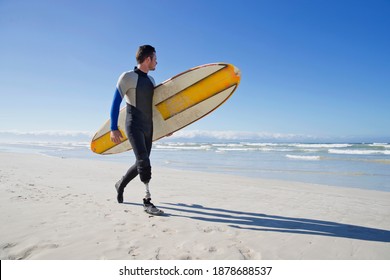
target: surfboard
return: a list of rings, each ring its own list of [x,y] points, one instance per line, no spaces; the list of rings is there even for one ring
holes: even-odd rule
[[[163,82],[155,87],[153,99],[153,122],[154,128],[153,141],[155,141],[177,131],[202,118],[221,106],[231,96],[238,86],[241,78],[239,69],[232,64],[222,63],[213,63],[195,67],[179,74]],[[118,128],[124,137],[119,145],[114,143],[110,140],[110,119],[108,119],[96,133],[91,142],[90,148],[95,153],[104,155],[120,153],[131,149],[131,146],[126,136],[125,129],[125,123],[126,109],[125,107],[120,110],[118,121]]]

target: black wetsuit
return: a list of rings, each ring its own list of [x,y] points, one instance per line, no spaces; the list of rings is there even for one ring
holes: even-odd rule
[[[129,182],[139,174],[142,182],[147,183],[151,180],[151,166],[149,158],[152,146],[153,128],[153,124],[152,103],[155,84],[153,78],[148,75],[137,68],[132,71],[123,73],[119,78],[111,110],[111,130],[118,130],[117,123],[120,104],[124,97],[127,103],[126,126],[126,132],[136,158],[136,163],[132,165],[123,177],[119,189],[123,190]]]

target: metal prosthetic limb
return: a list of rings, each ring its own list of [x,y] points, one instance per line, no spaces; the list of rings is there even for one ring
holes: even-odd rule
[[[145,197],[146,199],[151,198],[151,194],[149,188],[149,183],[145,183],[145,190],[146,194]]]

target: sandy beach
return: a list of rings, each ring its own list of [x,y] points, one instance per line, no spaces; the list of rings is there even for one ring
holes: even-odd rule
[[[124,204],[117,204],[114,184],[127,168],[126,164],[77,159],[65,159],[40,155],[16,153],[0,153],[0,259],[39,259],[44,260],[91,259],[186,260],[204,260],[227,259],[232,260],[255,259],[282,260],[321,260],[390,259],[390,192],[385,192],[283,181],[255,179],[236,176],[158,168],[154,168],[151,188],[154,203],[166,212],[164,216],[150,216],[144,212],[141,203],[144,192],[143,184],[137,179],[126,188]]]

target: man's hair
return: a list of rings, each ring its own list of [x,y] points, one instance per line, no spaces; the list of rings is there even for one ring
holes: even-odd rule
[[[146,58],[149,57],[153,57],[153,54],[156,52],[154,47],[153,47],[149,45],[143,45],[139,47],[137,52],[136,55],[136,59],[139,64],[143,63]]]

